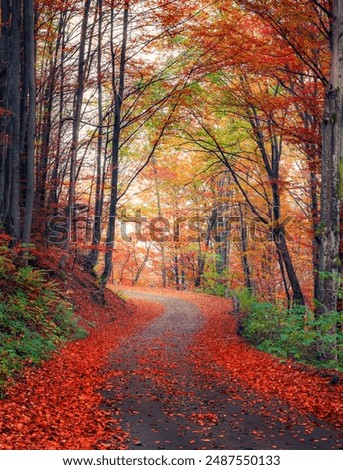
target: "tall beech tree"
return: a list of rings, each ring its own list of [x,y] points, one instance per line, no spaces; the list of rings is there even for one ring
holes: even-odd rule
[[[7,101],[5,110],[9,113],[8,126],[5,132],[6,151],[6,156],[9,160],[7,177],[8,179],[7,195],[8,205],[5,216],[5,222],[10,233],[17,242],[21,240],[20,219],[20,138],[21,109],[20,105],[21,89],[21,34],[23,18],[22,3],[14,0],[11,4],[10,8],[11,14],[9,18],[10,26],[10,52],[7,64],[8,68],[8,73],[6,77]],[[6,118],[7,113],[3,114]]]
[[[332,28],[331,41],[332,57],[330,75],[326,96],[323,123],[322,181],[321,186],[321,212],[319,228],[319,262],[320,278],[317,314],[323,314],[337,310],[337,295],[341,280],[342,267],[340,260],[340,215],[343,193],[343,33],[343,0],[334,0],[332,4]]]
[[[104,287],[108,282],[112,269],[113,250],[115,238],[115,227],[117,211],[118,193],[119,158],[120,138],[122,123],[122,112],[123,96],[125,88],[125,72],[127,56],[128,26],[130,1],[125,0],[123,10],[122,42],[120,55],[119,74],[119,82],[118,87],[113,89],[114,97],[114,117],[111,160],[111,181],[110,204],[108,222],[106,241],[106,249],[104,267],[101,277],[101,286]]]
[[[105,163],[102,158],[103,154],[104,135],[103,122],[103,81],[102,76],[103,48],[102,36],[103,32],[103,0],[98,0],[97,4],[99,19],[98,18],[97,49],[97,77],[98,99],[98,133],[97,148],[96,171],[95,207],[94,216],[94,221],[92,233],[92,247],[87,257],[86,266],[88,271],[93,272],[99,257],[99,249],[98,249],[101,239],[101,220],[103,211],[104,193],[104,183],[103,185],[105,167]]]
[[[1,220],[16,243],[22,241],[26,244],[30,243],[34,194],[34,165],[36,113],[35,109],[36,97],[35,72],[35,42],[34,38],[35,22],[35,13],[33,0],[14,0],[1,2],[0,72],[1,134],[0,195]]]
[[[36,120],[36,90],[35,67],[35,41],[34,37],[35,23],[34,0],[24,0],[24,36],[23,38],[25,46],[24,53],[24,75],[26,96],[24,97],[27,119],[25,149],[26,159],[26,173],[25,206],[22,240],[24,244],[30,244],[35,186],[35,176],[34,172],[35,164],[35,142]]]
[[[84,3],[84,9],[82,13],[82,23],[80,35],[78,64],[77,85],[74,97],[73,112],[73,124],[71,145],[70,152],[70,178],[68,196],[68,205],[67,209],[68,225],[68,230],[69,234],[68,241],[72,241],[76,237],[74,223],[76,215],[75,207],[76,201],[76,185],[77,163],[77,155],[79,142],[80,124],[83,100],[85,86],[86,70],[85,58],[86,48],[87,33],[91,0],[86,0]]]
[[[72,254],[81,259],[86,270],[100,276],[101,289],[110,281],[113,265],[120,257],[119,279],[130,271],[133,282],[143,282],[152,271],[163,271],[158,282],[183,288],[187,285],[213,289],[216,283],[222,288],[245,286],[266,300],[316,304],[318,316],[340,309],[339,296],[343,262],[342,147],[342,2],[337,0],[291,0],[183,1],[161,2],[157,0],[132,1],[78,0],[52,2],[48,0],[0,0],[0,225],[11,235],[12,243],[60,244],[62,261]],[[122,257],[115,252],[117,211],[128,203],[135,208],[135,198],[172,221],[189,216],[190,221],[180,223],[171,241],[150,242],[125,249],[119,242]],[[264,240],[248,239],[254,222]],[[59,232],[59,223],[67,218],[66,227]],[[189,238],[181,239],[182,223]],[[238,226],[234,243],[229,237]],[[48,219],[57,216],[51,230]],[[62,236],[47,238],[51,231]],[[144,200],[142,188],[149,196]]]

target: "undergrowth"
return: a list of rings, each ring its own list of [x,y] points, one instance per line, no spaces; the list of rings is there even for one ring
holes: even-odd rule
[[[0,247],[0,394],[9,380],[17,374],[24,366],[37,364],[42,360],[48,358],[52,351],[68,340],[81,338],[86,336],[87,332],[78,325],[78,320],[74,315],[73,308],[63,300],[56,285],[52,282],[47,280],[43,271],[28,266],[22,267],[16,266],[13,256],[6,247]]]
[[[233,293],[238,299],[241,316],[240,333],[259,349],[285,359],[291,358],[301,362],[323,367],[343,370],[343,334],[342,330],[343,312],[335,312],[316,318],[313,312],[306,307],[296,306],[289,310],[266,302],[261,302],[246,288]],[[335,356],[335,360],[327,358],[331,356]]]

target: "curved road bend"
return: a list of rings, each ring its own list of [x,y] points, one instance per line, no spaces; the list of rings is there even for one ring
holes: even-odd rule
[[[197,356],[188,349],[195,335],[205,322],[198,308],[190,302],[173,297],[128,291],[126,295],[133,299],[143,299],[161,303],[165,309],[165,313],[151,323],[137,335],[128,339],[111,357],[110,367],[117,373],[112,382],[112,390],[102,392],[107,405],[121,421],[121,427],[131,435],[127,444],[129,449],[235,449],[242,450],[255,449],[321,449],[342,448],[342,434],[314,417],[302,416],[288,409],[287,405],[277,400],[268,401],[232,381],[228,372],[213,362],[200,347]]]

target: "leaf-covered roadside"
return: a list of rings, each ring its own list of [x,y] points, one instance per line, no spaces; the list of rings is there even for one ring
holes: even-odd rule
[[[15,261],[15,254],[1,245],[0,250],[0,398],[8,382],[26,366],[37,364],[43,359],[47,359],[52,352],[69,340],[81,339],[87,335],[86,331],[77,324],[79,320],[75,315],[71,304],[65,301],[57,283],[48,279],[45,271],[29,266],[16,266]]]
[[[150,290],[133,288],[134,297],[162,302],[167,312],[133,338],[129,348],[120,348],[113,354],[111,363],[115,376],[106,389],[106,406],[111,408],[126,430],[130,433],[126,443],[130,449],[182,449],[341,449],[342,445],[340,427],[333,417],[334,426],[303,407],[304,391],[292,400],[285,399],[279,392],[291,382],[292,369],[283,370],[283,364],[276,360],[270,366],[270,373],[275,375],[275,383],[267,374],[265,386],[263,369],[273,357],[252,348],[247,342],[241,343],[243,350],[237,350],[234,341],[243,341],[229,325],[235,326],[235,322],[220,322],[220,316],[224,320],[230,316],[231,303],[227,300],[201,294],[179,293],[169,290]],[[263,366],[254,372],[254,359],[262,362]],[[217,351],[222,349],[226,362],[221,361]],[[318,384],[314,375],[314,390],[318,393]],[[237,355],[241,351],[242,361],[238,364]],[[233,358],[230,357],[231,342],[234,349]],[[260,388],[254,387],[253,379],[259,382]],[[307,386],[310,373],[304,376]],[[250,383],[243,379],[250,374]],[[296,370],[296,363],[288,363]],[[219,340],[218,350],[213,345]],[[204,316],[199,313],[202,307]]]
[[[106,293],[108,306],[100,307],[91,302],[87,296],[83,296],[81,291],[78,301],[79,313],[84,319],[95,318],[97,325],[87,338],[70,343],[50,360],[45,362],[40,369],[27,369],[21,381],[7,390],[7,399],[0,401],[0,449],[99,449],[107,447],[107,442],[116,443],[117,448],[126,447],[123,443],[126,436],[109,412],[100,407],[102,397],[99,390],[104,387],[109,374],[104,374],[104,367],[108,359],[108,355],[140,328],[162,312],[162,307],[148,302],[141,302],[138,310],[131,302],[128,306],[111,292]]]
[[[235,379],[269,398],[276,397],[286,402],[292,407],[305,414],[311,414],[339,428],[343,428],[343,406],[342,402],[343,390],[343,374],[336,371],[331,372],[340,379],[337,384],[332,384],[330,371],[322,371],[314,367],[300,365],[291,360],[282,361],[267,353],[257,350],[237,334],[237,323],[233,315],[227,313],[232,310],[230,301],[209,296],[191,294],[188,298],[201,309],[206,318],[206,323],[196,339],[195,347],[200,344],[204,346],[211,352],[213,360],[225,367],[230,375]]]

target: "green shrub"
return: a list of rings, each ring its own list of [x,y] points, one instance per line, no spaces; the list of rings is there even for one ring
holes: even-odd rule
[[[42,360],[48,358],[53,350],[68,340],[84,338],[88,333],[78,325],[78,320],[74,315],[73,310],[69,304],[62,300],[55,284],[46,280],[44,272],[30,267],[16,267],[11,260],[10,255],[2,250],[0,257],[0,388],[26,365],[37,364]]]
[[[201,292],[204,292],[208,294],[224,297],[228,295],[228,283],[229,273],[227,269],[218,272],[218,264],[221,264],[221,260],[219,256],[211,254],[206,254],[206,262],[205,260],[206,269],[202,276],[202,287]]]
[[[258,301],[257,299],[252,293],[250,289],[246,288],[242,288],[235,291],[231,294],[234,296],[238,299],[239,307],[241,312],[245,315],[250,313],[253,311],[254,305],[258,305]]]
[[[253,344],[260,349],[286,359],[291,358],[301,362],[335,368],[343,369],[343,335],[341,328],[343,321],[343,312],[336,312],[316,318],[313,313],[307,307],[299,306],[289,310],[264,302],[258,302],[249,290],[245,289],[235,293],[239,301],[240,310],[243,315],[242,323],[244,336]],[[337,360],[326,360],[332,353],[336,356]]]

